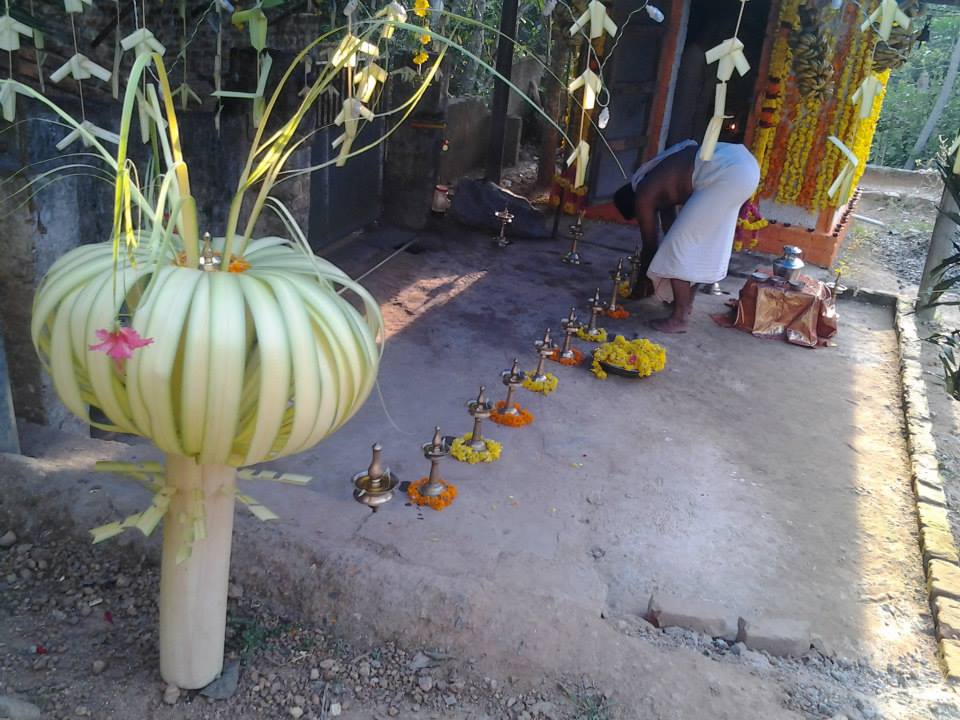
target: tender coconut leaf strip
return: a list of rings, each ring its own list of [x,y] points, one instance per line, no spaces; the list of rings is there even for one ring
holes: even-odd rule
[[[283,319],[289,342],[295,398],[293,426],[286,444],[281,454],[287,454],[305,446],[305,442],[316,422],[318,416],[332,411],[330,393],[321,392],[321,387],[331,387],[330,369],[321,365],[318,361],[311,324],[298,296],[285,276],[268,273],[262,276],[264,281],[268,283],[279,304],[284,307]]]
[[[184,336],[183,361],[184,370],[181,376],[180,389],[180,423],[184,453],[190,457],[197,457],[202,449],[203,431],[207,418],[207,391],[206,387],[211,370],[210,364],[211,322],[211,289],[209,279],[210,273],[201,273],[191,308]]]
[[[240,398],[242,394],[246,346],[245,305],[240,287],[235,277],[228,273],[215,272],[209,273],[211,286],[210,315],[217,341],[211,342],[209,368],[207,378],[207,419],[203,434],[203,449],[198,459],[202,463],[225,464],[230,457],[233,440],[238,423]]]
[[[256,278],[241,276],[240,282],[244,297],[256,327],[257,346],[256,351],[259,357],[259,393],[252,433],[243,464],[249,464],[268,456],[280,431],[288,401],[290,397],[291,363],[289,343],[282,314],[270,291],[266,282]]]
[[[95,471],[126,476],[135,480],[154,493],[150,505],[145,511],[133,514],[121,521],[108,523],[90,530],[95,544],[115,536],[127,529],[138,529],[147,537],[154,531],[165,513],[173,496],[177,493],[177,489],[167,484],[163,464],[156,462],[132,463],[108,461],[100,461],[95,464]],[[267,471],[240,470],[237,474],[238,480],[263,481],[304,486],[313,479],[308,476]],[[278,516],[251,496],[235,491],[235,499],[248,507],[255,516],[262,521],[276,520]],[[201,539],[205,534],[205,520],[202,502],[196,502],[188,520],[194,525],[194,540]],[[190,556],[190,543],[180,549],[181,561]]]
[[[187,317],[196,287],[203,275],[200,271],[169,267],[162,269],[171,277],[157,288],[153,303],[159,310],[152,313],[146,337],[156,338],[156,345],[147,352],[136,353],[142,357],[139,374],[148,412],[151,420],[152,437],[157,447],[166,452],[185,456],[183,445],[175,417],[172,394],[178,391],[179,383],[175,382],[174,369]]]

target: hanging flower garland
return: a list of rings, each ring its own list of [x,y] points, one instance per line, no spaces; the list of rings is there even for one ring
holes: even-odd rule
[[[629,341],[619,334],[612,342],[601,345],[595,352],[591,369],[594,375],[600,379],[607,379],[607,372],[602,368],[601,363],[615,366],[624,370],[637,373],[639,377],[646,377],[663,370],[666,364],[666,349],[662,346],[645,339],[640,339]]]
[[[414,5],[414,13],[419,17],[423,19],[423,24],[425,31],[420,35],[419,40],[421,44],[420,51],[413,57],[413,63],[419,67],[425,63],[429,58],[425,48],[431,41],[431,36],[428,31],[429,27],[429,22],[427,15],[430,7],[429,0],[415,0]]]
[[[506,413],[506,401],[501,401],[497,403],[494,411],[490,414],[490,420],[499,425],[507,427],[522,427],[533,423],[535,416],[530,412],[517,403],[513,404],[514,413]]]
[[[444,489],[438,496],[428,496],[420,494],[420,490],[429,482],[429,478],[424,477],[414,482],[411,482],[407,489],[407,494],[411,502],[420,507],[427,506],[436,511],[441,511],[452,504],[457,496],[457,489],[455,485],[444,482]]]
[[[746,245],[750,250],[758,245],[758,234],[760,230],[768,226],[769,222],[760,213],[759,207],[754,203],[749,201],[741,207],[734,238],[734,251],[741,252]]]
[[[561,349],[558,347],[548,359],[549,359],[562,365],[571,367],[576,366],[582,363],[585,356],[578,348],[571,348],[574,357],[568,358],[561,357]]]
[[[546,373],[543,380],[534,380],[530,373],[523,382],[522,387],[532,392],[538,393],[547,396],[557,389],[559,382],[557,377],[550,373]]]
[[[875,96],[872,112],[868,118],[859,123],[853,144],[852,150],[859,160],[858,168],[853,180],[854,188],[858,184],[866,168],[880,115],[882,110],[891,71],[887,70],[878,76],[882,86]]]
[[[577,337],[585,342],[598,343],[602,343],[607,341],[608,337],[607,331],[603,328],[597,328],[595,332],[591,334],[586,328],[580,328],[577,332]]]
[[[502,443],[489,439],[484,439],[485,449],[477,451],[468,444],[472,441],[472,433],[467,433],[457,438],[451,443],[450,454],[454,459],[471,464],[486,463],[491,463],[500,459],[502,451]]]

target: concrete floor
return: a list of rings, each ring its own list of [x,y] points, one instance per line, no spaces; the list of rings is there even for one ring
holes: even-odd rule
[[[273,464],[273,468],[314,476],[308,489],[262,484],[248,490],[283,518],[269,527],[243,522],[235,562],[269,581],[274,563],[287,565],[276,595],[295,597],[323,617],[375,634],[409,634],[472,649],[487,665],[566,670],[612,663],[628,676],[654,667],[674,684],[668,696],[680,717],[697,717],[696,700],[684,700],[685,677],[704,659],[661,656],[625,646],[599,617],[621,617],[644,611],[653,592],[718,603],[736,615],[805,619],[839,653],[884,663],[935,652],[930,642],[901,424],[895,338],[889,309],[844,302],[836,348],[808,350],[718,327],[710,318],[743,282],[732,277],[723,284],[728,296],[699,296],[691,332],[680,337],[647,333],[645,321],[664,312],[654,300],[630,304],[634,318],[605,323],[610,331],[644,334],[668,347],[666,372],[641,381],[596,380],[586,368],[550,367],[560,377],[560,389],[548,399],[525,393],[521,400],[538,416],[534,426],[517,430],[488,426],[487,434],[505,444],[502,461],[485,467],[444,461],[442,475],[460,488],[456,503],[442,513],[410,507],[401,497],[374,515],[352,500],[349,478],[368,464],[370,444],[382,442],[386,461],[402,480],[416,480],[429,469],[419,450],[437,424],[452,435],[471,429],[465,405],[483,383],[500,399],[499,373],[517,355],[528,370],[536,363],[532,343],[576,305],[581,308],[597,286],[609,292],[609,271],[636,241],[631,228],[591,225],[583,251],[587,264],[574,269],[557,262],[565,244],[531,240],[496,251],[485,238],[454,227],[422,237],[417,253],[402,252],[363,281],[383,306],[389,332],[379,389],[346,428],[310,452]],[[408,237],[383,230],[330,256],[353,276],[372,266]],[[779,701],[741,677],[731,679],[760,717],[780,717]],[[735,702],[711,717],[747,717]],[[274,543],[268,558],[259,544]]]
[[[498,374],[517,355],[529,370],[536,362],[531,343],[575,305],[582,306],[597,285],[609,289],[608,273],[623,252],[587,245],[583,251],[590,264],[572,269],[558,262],[558,248],[549,242],[519,242],[505,251],[494,251],[482,237],[451,230],[425,241],[420,254],[402,254],[364,281],[382,304],[390,333],[381,374],[382,403],[376,394],[349,426],[313,451],[277,464],[277,468],[314,475],[310,490],[324,500],[306,507],[271,488],[269,501],[282,498],[301,529],[332,549],[350,542],[388,553],[407,566],[423,566],[452,580],[465,573],[499,588],[567,598],[596,613],[643,611],[653,591],[718,602],[738,614],[808,619],[829,642],[856,650],[872,643],[872,632],[889,624],[889,617],[864,605],[863,598],[890,592],[912,602],[922,597],[900,424],[894,338],[889,310],[845,303],[839,347],[811,351],[717,327],[707,314],[720,311],[727,297],[699,297],[692,332],[683,336],[650,336],[669,348],[666,372],[639,382],[595,379],[585,368],[553,368],[562,384],[549,399],[524,393],[538,422],[522,430],[488,427],[488,435],[504,442],[504,459],[490,466],[444,465],[444,476],[461,489],[456,505],[444,512],[418,511],[397,501],[372,517],[349,497],[347,479],[367,463],[367,446],[381,441],[390,466],[406,481],[422,476],[428,468],[419,451],[436,423],[451,434],[470,430],[465,404],[483,382],[499,397]],[[655,301],[634,304],[635,318],[607,322],[608,330],[646,334],[645,319],[664,312]],[[587,239],[612,247],[630,248],[635,240],[629,227],[593,225]],[[365,259],[356,253],[343,263],[355,270]],[[724,289],[734,295],[742,281],[730,279]]]

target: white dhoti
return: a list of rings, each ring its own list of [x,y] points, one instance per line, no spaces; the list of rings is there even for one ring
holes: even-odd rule
[[[759,182],[760,173],[757,161],[744,145],[719,143],[712,160],[703,162],[697,153],[692,180],[693,192],[662,241],[648,271],[658,297],[667,302],[674,300],[670,279],[678,279],[694,283],[714,283],[723,279],[727,273],[738,216],[742,205],[752,196]]]

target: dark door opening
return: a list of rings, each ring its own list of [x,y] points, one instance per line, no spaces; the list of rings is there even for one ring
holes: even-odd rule
[[[668,146],[686,139],[701,141],[713,113],[717,66],[706,64],[705,52],[734,34],[738,10],[733,3],[719,3],[714,0],[691,0],[685,45],[678,70],[667,142]],[[725,116],[729,116],[720,139],[725,142],[743,143],[758,84],[757,79],[772,0],[753,0],[745,4],[744,16],[738,36],[745,45],[744,54],[751,66],[751,71],[743,78],[736,71],[728,84]]]

